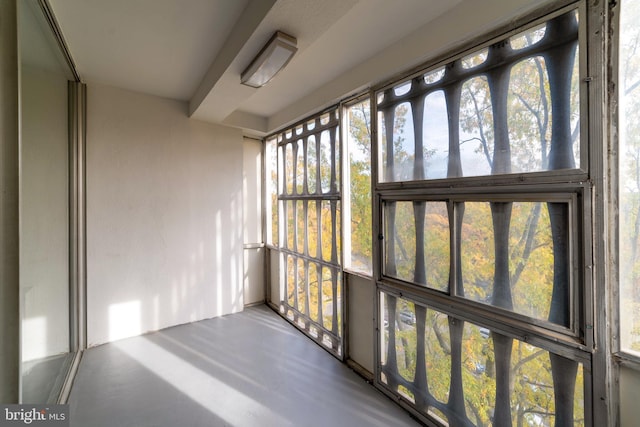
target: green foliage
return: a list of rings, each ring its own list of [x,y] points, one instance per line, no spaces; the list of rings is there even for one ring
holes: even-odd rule
[[[372,270],[372,249],[371,178],[371,130],[369,101],[367,100],[349,107],[348,114],[348,138],[347,145],[349,153],[349,172],[350,180],[349,184],[350,206],[351,253],[344,256],[350,258],[350,267],[368,273]]]

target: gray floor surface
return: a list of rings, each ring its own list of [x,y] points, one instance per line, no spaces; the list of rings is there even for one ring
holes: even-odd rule
[[[231,426],[235,427],[292,426],[310,427],[319,426],[420,426],[408,414],[343,364],[330,355],[265,306],[247,308],[241,313],[170,328],[161,331],[92,348],[85,352],[69,399],[71,427],[144,427]]]

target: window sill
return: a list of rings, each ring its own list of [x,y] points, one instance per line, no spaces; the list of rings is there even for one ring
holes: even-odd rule
[[[640,372],[640,356],[635,355],[624,352],[617,352],[619,353],[614,353],[613,358],[618,365],[633,369]]]

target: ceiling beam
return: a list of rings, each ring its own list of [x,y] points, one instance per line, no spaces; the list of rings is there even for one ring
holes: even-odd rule
[[[259,26],[277,0],[251,0],[236,23],[232,31],[227,38],[220,52],[213,61],[201,82],[196,90],[189,103],[189,116],[192,116],[215,86],[220,79],[233,62],[238,54],[254,32]]]

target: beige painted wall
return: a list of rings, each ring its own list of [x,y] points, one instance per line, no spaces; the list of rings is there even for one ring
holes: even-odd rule
[[[348,317],[349,325],[349,353],[348,357],[371,373],[374,373],[374,356],[375,326],[374,322],[375,296],[375,285],[372,279],[346,273],[345,274],[347,282],[348,296],[348,307],[349,313]]]
[[[276,306],[279,306],[280,302],[284,296],[284,292],[281,288],[280,279],[280,271],[284,269],[284,266],[281,266],[281,256],[277,249],[267,249],[267,260],[269,267],[269,277],[270,285],[268,298],[270,302]]]
[[[640,423],[640,372],[629,368],[621,368],[620,371],[620,427],[637,427]]]
[[[187,119],[187,103],[135,93],[98,84],[89,84],[87,107],[87,274],[88,342],[90,346],[170,326],[241,311],[243,307],[243,199],[242,195],[243,145],[241,131]]]
[[[254,139],[244,138],[243,145],[243,200],[244,222],[244,301],[245,305],[255,304],[265,301],[264,250],[262,246],[263,240],[262,231],[263,227],[262,220],[262,142]]]

